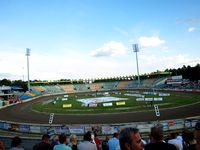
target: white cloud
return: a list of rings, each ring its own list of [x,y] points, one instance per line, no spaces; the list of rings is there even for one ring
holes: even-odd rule
[[[40,80],[46,80],[69,79],[87,79],[107,77],[121,76],[134,74],[138,73],[136,71],[135,55],[130,51],[130,54],[126,55],[120,55],[120,57],[103,57],[100,59],[93,57],[88,56],[88,53],[77,51],[70,52],[66,51],[62,53],[52,54],[48,53],[44,53],[40,54],[33,51],[30,57],[30,79],[33,80],[35,79]],[[195,60],[187,55],[180,54],[173,56],[147,54],[146,52],[141,52],[138,56],[139,60],[140,74],[149,73],[158,70],[163,70],[167,68],[174,68],[181,67],[184,65],[190,65],[190,61]],[[13,80],[23,79],[27,80],[26,59],[24,52],[11,53],[6,51],[0,51],[0,57],[1,55],[0,64],[1,62],[0,68],[1,72],[0,75],[0,79],[5,78]],[[196,59],[200,60],[200,58],[194,58]]]
[[[48,53],[44,54],[36,53],[32,52],[29,58],[30,70],[30,80],[46,80],[69,79],[78,79],[110,77],[124,75],[126,71],[122,70],[121,68],[125,69],[124,63],[120,62],[118,57],[104,57],[101,59],[97,59],[96,57],[92,57],[88,56],[88,53],[76,51],[70,53],[66,51],[65,53],[52,54]],[[0,63],[5,65],[0,65],[0,71],[1,69],[0,78],[1,79],[5,78],[13,80],[27,80],[27,76],[26,57],[24,52],[19,52],[15,54],[13,53],[0,51],[0,57],[1,55]]]
[[[160,38],[156,36],[148,37],[143,36],[138,39],[138,40],[141,47],[155,47],[165,43],[165,40],[161,40]]]
[[[0,68],[1,72],[0,77],[3,78],[8,78],[14,75],[14,77],[15,79],[21,77],[22,80],[23,72],[23,67],[25,66],[26,58],[24,52],[23,54],[10,52],[8,51],[0,51],[1,60],[0,61],[0,65],[1,63]]]
[[[169,48],[167,46],[163,46],[161,49],[163,52],[168,53],[169,52]]]
[[[127,49],[124,45],[123,43],[114,41],[109,41],[111,42],[106,43],[101,47],[91,52],[91,56],[97,57],[108,56],[116,56],[121,55],[126,53],[126,49]]]
[[[147,71],[149,73],[153,71],[160,70],[164,70],[166,69],[182,67],[184,65],[191,65],[190,63],[193,59],[188,56],[189,55],[178,54],[177,55],[171,56],[159,56],[159,57],[155,55],[151,55],[149,56],[145,55],[141,55],[139,58],[140,62],[143,62],[139,65],[141,65],[141,68],[146,68],[145,71]]]
[[[188,27],[188,32],[193,32],[197,29],[194,27],[190,27],[189,29]]]

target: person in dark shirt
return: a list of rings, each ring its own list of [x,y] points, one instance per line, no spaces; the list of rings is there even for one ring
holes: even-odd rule
[[[197,122],[195,126],[195,130],[193,133],[192,131],[188,132],[190,134],[187,134],[187,138],[189,142],[188,141],[188,146],[184,149],[187,150],[200,150],[200,122]]]
[[[159,126],[155,126],[157,127],[152,127],[151,130],[149,137],[150,135],[150,143],[146,145],[145,146],[145,150],[177,150],[177,149],[174,145],[166,143],[163,140],[164,136],[163,135],[163,131],[161,127]]]
[[[195,148],[196,150],[200,150],[200,121],[198,121],[195,126],[195,131],[194,135],[195,133],[196,144]]]
[[[102,146],[102,150],[108,150],[109,148],[108,149],[108,144],[109,136],[106,136],[104,140],[103,140],[101,144]]]
[[[53,140],[52,138],[51,146],[54,147],[54,146],[59,144],[59,139],[58,135],[54,135]]]
[[[44,134],[42,137],[42,141],[39,143],[35,145],[34,144],[33,150],[53,150],[53,148],[50,144],[50,136],[48,134]]]

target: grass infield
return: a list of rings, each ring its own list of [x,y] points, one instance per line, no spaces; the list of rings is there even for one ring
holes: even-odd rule
[[[132,92],[123,91],[121,92],[109,92],[109,96],[113,97],[122,98],[127,98],[128,100],[124,100],[114,101],[112,102],[112,106],[102,106],[104,105],[102,104],[106,102],[99,103],[98,102],[97,107],[86,107],[82,106],[81,107],[82,103],[77,101],[77,99],[82,99],[99,97],[103,97],[104,96],[100,93],[81,93],[68,95],[68,100],[64,101],[62,100],[63,96],[58,96],[45,101],[34,104],[32,107],[33,110],[41,112],[55,113],[62,114],[89,114],[110,113],[131,112],[138,111],[142,111],[155,109],[153,105],[157,104],[160,110],[160,108],[170,108],[185,105],[191,104],[196,102],[200,102],[200,94],[198,93],[175,92],[160,92],[163,93],[170,93],[170,96],[159,96],[158,94],[154,95],[150,94],[143,94],[144,91],[130,91]],[[136,101],[136,97],[123,95],[129,93],[135,93],[145,95],[145,98],[156,98],[161,97],[164,99],[161,101],[152,101],[154,102],[146,101]],[[72,107],[63,108],[63,104],[71,104]],[[123,102],[125,101],[125,105],[116,105],[116,102]],[[148,91],[151,92],[153,91]]]

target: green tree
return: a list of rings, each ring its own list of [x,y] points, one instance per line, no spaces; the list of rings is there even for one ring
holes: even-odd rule
[[[0,79],[0,84],[1,86],[5,85],[6,86],[10,86],[11,85],[11,81],[7,79],[2,79],[1,81]]]

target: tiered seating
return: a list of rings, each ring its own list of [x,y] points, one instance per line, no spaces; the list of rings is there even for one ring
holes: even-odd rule
[[[91,85],[90,83],[90,87],[91,91],[100,91],[102,87],[102,83],[92,83]]]
[[[31,86],[31,92],[36,95],[40,95],[45,92],[45,89],[41,86]]]
[[[90,86],[87,84],[74,84],[74,90],[82,92],[86,91],[90,91]]]
[[[139,87],[138,84],[138,80],[130,81],[122,81],[104,82],[99,83],[83,84],[73,84],[59,85],[55,85],[37,86],[32,86],[31,89],[32,90],[31,93],[34,94],[29,96],[40,95],[44,93],[64,93],[62,92],[71,93],[81,92],[96,91],[107,90],[122,89],[141,88],[147,88],[158,87],[162,88],[162,85],[164,85],[166,78],[167,77],[162,77],[164,78],[157,78],[141,80],[140,83]]]
[[[102,84],[102,89],[105,90],[111,90],[116,89],[116,88],[118,84],[118,82],[105,82],[103,83]]]
[[[66,85],[60,85],[60,87],[65,91],[63,92],[70,93],[74,93],[75,91],[74,90],[74,86],[72,84],[68,84]]]
[[[120,81],[117,86],[117,89],[123,89],[127,88],[127,87],[130,82],[131,81]]]
[[[40,86],[31,86],[31,88],[36,90],[40,92],[44,92],[45,91],[44,87]]]
[[[26,92],[26,95],[33,97],[37,95],[31,92]]]
[[[143,80],[142,85],[141,83],[141,87],[152,87],[152,85],[155,81],[157,79],[153,78],[155,79],[147,79]]]
[[[134,81],[129,82],[126,88],[138,88],[138,81],[136,80]],[[142,83],[141,82],[141,84],[142,84]]]
[[[64,92],[63,89],[56,85],[50,85],[46,86],[42,86],[45,88],[45,93],[63,93]]]
[[[38,96],[42,94],[43,93],[39,91],[31,88],[31,93],[32,93]]]
[[[151,85],[156,86],[164,85],[167,78],[168,77],[164,77],[160,78],[156,80],[155,81],[155,82]]]

